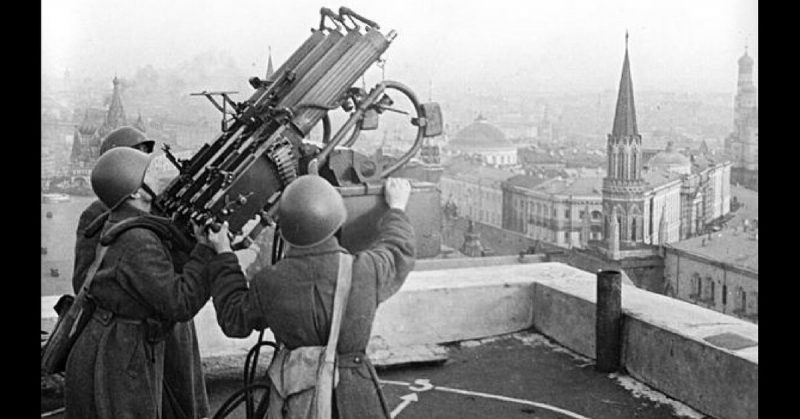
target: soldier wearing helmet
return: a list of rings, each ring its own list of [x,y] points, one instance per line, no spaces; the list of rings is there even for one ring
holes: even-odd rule
[[[99,238],[99,228],[104,220],[99,220],[94,226],[98,227],[87,231],[92,222],[103,216],[107,215],[108,207],[99,199],[92,202],[80,215],[76,235],[75,255],[84,254],[93,255]],[[136,149],[149,154],[154,150],[154,141],[148,139],[145,134],[135,128],[129,126],[125,126],[116,129],[109,133],[102,141],[100,148],[100,157],[108,151],[118,147],[127,147]],[[72,279],[75,292],[79,290],[87,270],[92,261],[91,257],[80,258],[76,257],[74,263],[74,267]]]
[[[187,417],[203,417],[211,415],[205,382],[202,378],[202,365],[193,320],[177,323],[170,334],[165,337],[165,358],[164,385],[166,389],[163,409],[164,419]],[[76,233],[74,268],[72,279],[74,292],[77,294],[85,279],[86,274],[94,258],[102,227],[109,213],[108,207],[99,199],[91,203],[80,216]],[[103,140],[100,147],[100,156],[111,150],[120,147],[135,149],[149,154],[153,152],[155,143],[141,131],[131,126],[123,126],[112,131]],[[170,240],[170,253],[176,272],[180,273],[192,249],[190,244],[184,248],[178,245],[185,240]],[[151,182],[155,187],[158,182]]]
[[[290,380],[272,380],[268,418],[292,418],[304,414],[296,412],[298,402],[287,402],[296,389],[292,389],[292,383],[315,382],[314,369],[304,368],[302,362],[280,362],[275,359],[294,359],[292,354],[304,354],[303,348],[325,346],[330,333],[334,296],[337,282],[340,254],[349,252],[340,246],[337,234],[348,216],[341,196],[327,181],[317,175],[304,175],[292,182],[283,192],[278,209],[279,233],[288,244],[286,257],[273,266],[268,266],[253,275],[249,287],[241,272],[213,279],[212,294],[219,324],[226,336],[244,338],[252,332],[269,326],[282,347],[273,358],[269,376],[276,370],[279,377],[294,377]],[[374,368],[365,353],[378,305],[397,292],[414,266],[415,246],[414,232],[405,213],[411,187],[407,180],[389,178],[383,190],[388,208],[379,223],[379,236],[372,248],[352,255],[352,283],[336,348],[337,355],[338,381],[331,403],[333,417],[346,418],[390,417]],[[230,247],[224,225],[218,233],[209,232],[209,239],[218,251],[226,251]]]
[[[233,253],[217,253],[199,227],[194,228],[196,242],[180,273],[176,272],[175,262],[169,247],[173,245],[186,245],[170,221],[150,214],[155,193],[148,185],[151,155],[128,147],[119,147],[108,150],[97,162],[91,174],[92,189],[110,212],[98,241],[107,248],[89,290],[95,309],[90,320],[78,337],[67,359],[65,391],[66,418],[112,417],[162,418],[176,413],[164,410],[171,389],[165,385],[167,341],[179,322],[188,322],[206,303],[210,294],[210,277],[220,271],[239,270],[238,260]],[[197,370],[195,380],[203,380],[202,371]],[[198,417],[197,412],[183,412],[185,416]],[[94,255],[78,254],[76,258],[94,257]]]

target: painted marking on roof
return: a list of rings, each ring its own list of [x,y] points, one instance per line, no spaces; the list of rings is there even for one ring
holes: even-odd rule
[[[411,403],[419,400],[416,393],[410,393],[400,397],[403,401],[390,413],[391,418],[395,418],[401,411]]]
[[[379,383],[408,386],[411,391],[418,392],[434,390],[470,396],[486,398],[501,401],[522,404],[536,407],[562,414],[571,418],[580,419],[591,419],[585,416],[560,408],[546,404],[527,400],[504,396],[445,387],[432,385],[428,379],[416,379],[413,386],[406,382],[383,380],[379,380]],[[418,401],[417,393],[400,397],[404,401],[392,411],[391,415],[392,419],[413,401]],[[413,400],[410,396],[413,395]]]

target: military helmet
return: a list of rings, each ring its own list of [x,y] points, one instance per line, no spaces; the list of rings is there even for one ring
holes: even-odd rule
[[[281,237],[294,247],[305,248],[317,245],[329,238],[342,226],[348,216],[341,194],[327,181],[318,175],[304,175],[291,182],[283,193],[278,208],[278,218]]]
[[[112,131],[103,139],[100,148],[100,156],[112,149],[118,147],[124,147],[137,148],[140,146],[147,146],[147,153],[152,152],[155,143],[153,140],[149,140],[144,133],[133,127],[129,126],[123,126]]]
[[[91,173],[91,183],[93,191],[102,202],[112,210],[117,207],[142,186],[145,174],[149,166],[152,156],[136,149],[124,147],[118,147],[110,150],[101,156],[97,161]]]

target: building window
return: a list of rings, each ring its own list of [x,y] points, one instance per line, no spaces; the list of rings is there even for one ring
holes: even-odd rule
[[[564,215],[566,219],[570,219],[570,215],[571,215],[570,209],[565,209],[564,214],[566,215]]]
[[[702,284],[700,275],[697,273],[693,273],[691,280],[691,292],[689,296],[692,300],[697,300],[701,298]]]
[[[703,290],[704,292],[703,298],[705,301],[713,303],[715,300],[715,285],[714,280],[710,277],[705,277],[705,286]]]
[[[722,287],[722,303],[724,307],[727,303],[727,287],[728,286],[724,285]]]
[[[586,214],[587,213],[583,210],[582,210],[580,211],[579,212],[579,216],[580,220],[583,220],[585,218]]]
[[[736,308],[736,311],[742,314],[746,313],[747,303],[747,297],[746,293],[744,289],[740,287],[738,287],[737,291],[738,295],[737,302],[738,304]]]

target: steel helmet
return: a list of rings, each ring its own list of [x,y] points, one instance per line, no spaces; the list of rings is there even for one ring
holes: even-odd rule
[[[91,183],[93,191],[104,204],[112,210],[117,207],[142,186],[145,174],[151,161],[151,156],[141,151],[131,148],[119,147],[110,150],[101,156],[97,161],[91,173]]]
[[[112,131],[103,139],[100,148],[100,156],[112,149],[118,147],[125,147],[136,148],[139,146],[144,145],[148,147],[147,153],[152,152],[155,142],[147,138],[144,133],[133,127],[129,126],[123,126]]]
[[[283,193],[278,208],[278,218],[281,237],[294,247],[305,248],[317,245],[329,238],[342,226],[348,216],[341,194],[327,181],[318,175],[304,175],[291,182]]]

